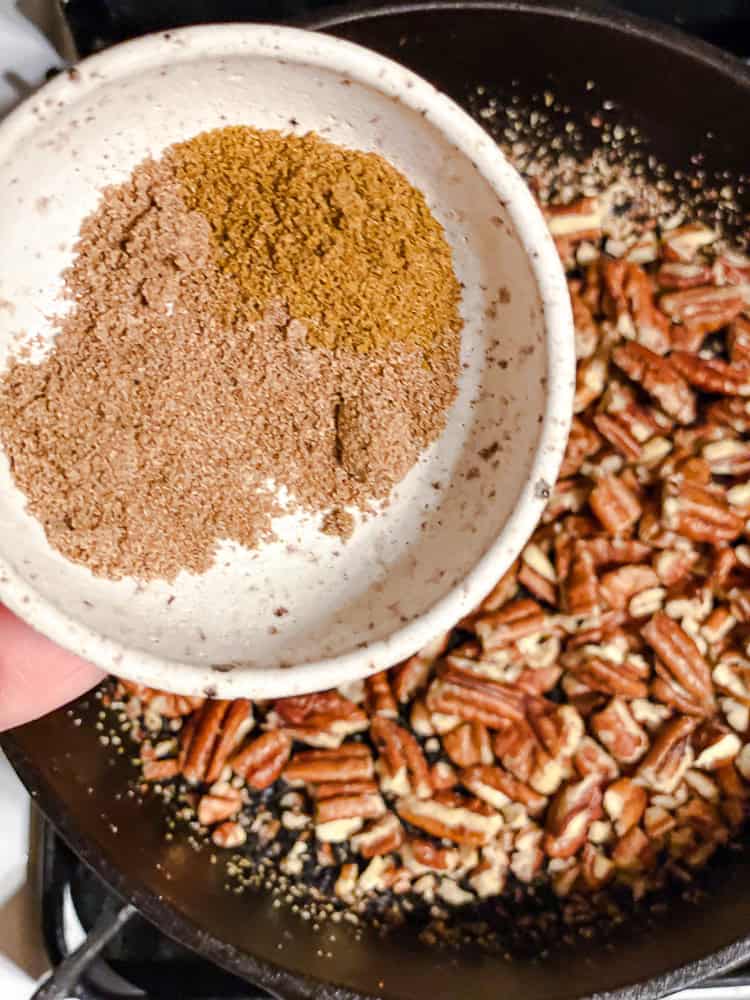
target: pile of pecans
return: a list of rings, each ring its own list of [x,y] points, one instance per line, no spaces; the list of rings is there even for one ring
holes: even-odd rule
[[[622,219],[604,194],[544,208],[566,267],[575,319],[578,368],[574,423],[564,464],[540,526],[518,560],[472,615],[404,664],[349,688],[262,704],[187,699],[118,682],[111,704],[137,742],[141,780],[173,801],[173,811],[220,847],[242,849],[232,862],[250,884],[267,884],[270,870],[288,882],[329,872],[330,898],[360,909],[375,895],[423,900],[434,909],[469,908],[526,886],[545,884],[568,899],[620,885],[637,899],[676,878],[686,883],[745,823],[750,791],[750,262],[702,223],[649,219],[623,234]],[[250,877],[259,844],[270,859],[256,883]]]

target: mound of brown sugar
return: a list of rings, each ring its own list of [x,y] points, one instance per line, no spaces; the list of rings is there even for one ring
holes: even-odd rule
[[[383,500],[442,429],[457,388],[458,336],[454,328],[435,338],[436,351],[429,366],[419,345],[397,340],[364,353],[316,346],[282,302],[267,302],[260,319],[253,308],[243,312],[239,278],[221,265],[212,226],[202,213],[187,208],[173,170],[167,161],[143,163],[126,183],[107,190],[98,210],[85,222],[66,286],[74,307],[61,321],[53,351],[38,365],[16,359],[0,382],[0,435],[16,481],[55,549],[105,577],[172,578],[182,569],[198,573],[211,567],[219,540],[228,539],[250,547],[272,537],[272,518],[292,508],[320,514],[324,530],[351,531],[347,506],[367,510],[374,500]],[[290,492],[289,506],[282,508],[276,494],[282,484]]]

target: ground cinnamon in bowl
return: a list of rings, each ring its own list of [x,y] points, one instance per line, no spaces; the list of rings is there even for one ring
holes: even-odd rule
[[[220,539],[251,547],[273,538],[273,517],[296,510],[316,515],[322,530],[347,536],[353,528],[353,512],[365,512],[387,496],[444,428],[446,412],[455,398],[460,336],[459,290],[445,236],[420,193],[380,156],[340,149],[314,136],[298,138],[246,128],[230,128],[199,136],[138,167],[126,183],[105,190],[100,206],[84,223],[64,290],[73,307],[61,320],[52,352],[37,365],[16,358],[0,381],[0,437],[16,481],[54,548],[102,577],[173,578],[181,569],[200,574],[211,566]]]

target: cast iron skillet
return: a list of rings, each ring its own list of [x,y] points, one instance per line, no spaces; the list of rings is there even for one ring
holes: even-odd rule
[[[700,905],[679,907],[657,928],[624,930],[611,952],[583,944],[579,950],[539,963],[440,954],[418,945],[406,931],[382,941],[366,932],[358,942],[344,925],[326,933],[325,948],[311,927],[283,909],[273,909],[265,896],[235,896],[225,891],[220,867],[181,843],[164,841],[159,806],[152,802],[140,807],[122,793],[133,774],[125,756],[112,757],[99,744],[93,726],[74,726],[68,713],[61,711],[4,737],[3,744],[26,786],[78,854],[123,896],[164,931],[223,966],[283,997],[341,998],[371,996],[413,1000],[483,996],[523,997],[527,1000],[566,1000],[589,995],[648,998],[671,992],[750,958],[750,862],[741,856],[715,871],[710,895]],[[746,164],[750,74],[740,63],[703,44],[636,18],[604,13],[595,7],[501,2],[413,3],[332,11],[314,24],[396,57],[462,101],[474,82],[503,89],[515,77],[521,97],[550,88],[583,119],[605,95],[652,139],[655,154],[675,167],[687,165],[695,151],[704,153],[706,169],[744,170]],[[586,80],[597,81],[598,91],[586,91]]]

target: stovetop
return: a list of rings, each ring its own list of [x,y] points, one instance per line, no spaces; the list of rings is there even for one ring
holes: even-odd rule
[[[137,913],[115,934],[99,955],[84,968],[76,993],[81,1000],[252,1000],[268,995],[230,975],[169,940]],[[78,55],[84,55],[138,34],[206,20],[285,20],[331,5],[336,0],[62,0],[62,12]],[[37,824],[42,933],[51,963],[57,966],[106,915],[121,905],[98,878],[77,859],[44,820]],[[678,0],[627,0],[618,6],[677,24],[744,57],[750,57],[750,0]],[[750,1000],[750,969],[741,970],[721,980],[676,995],[681,1000]]]
[[[344,0],[61,0],[79,53],[85,55],[105,46],[139,34],[205,21],[283,20],[296,18],[331,6]],[[750,57],[750,2],[746,0],[611,0],[611,5],[677,25],[741,56]]]

